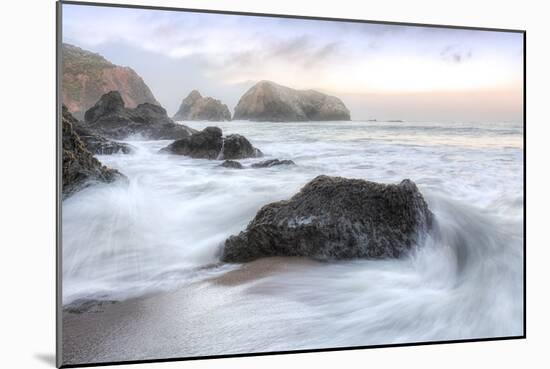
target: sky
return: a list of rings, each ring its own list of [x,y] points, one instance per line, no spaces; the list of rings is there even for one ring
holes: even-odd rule
[[[341,98],[350,110],[353,120],[393,120],[459,122],[522,122],[523,108],[523,35],[519,33],[329,21],[120,8],[64,4],[63,9],[63,41],[101,54],[113,63],[131,67],[143,78],[159,102],[173,115],[182,100],[194,88],[204,95],[220,99],[232,110],[246,90],[259,80],[268,80],[297,89],[314,89]]]

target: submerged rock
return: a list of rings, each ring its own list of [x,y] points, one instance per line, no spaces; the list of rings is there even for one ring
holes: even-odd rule
[[[220,166],[222,167],[234,169],[243,169],[243,168],[242,164],[237,161],[231,160],[225,160]]]
[[[234,115],[234,119],[281,122],[292,121],[329,121],[350,120],[350,112],[344,104],[339,98],[331,96],[312,90],[296,90],[268,81],[261,81],[249,89],[240,99],[235,109]]]
[[[174,123],[167,115],[165,109],[157,105],[149,103],[139,104],[136,108],[130,109],[125,107],[123,99],[118,91],[112,91],[103,95],[98,102],[87,111],[84,116],[87,128],[98,135],[117,139],[123,139],[133,135],[137,135],[147,139],[179,139],[189,136],[196,131],[186,126]]]
[[[188,137],[175,141],[160,151],[181,155],[189,156],[193,158],[203,158],[212,160],[216,159],[220,160],[225,159],[229,160],[234,159],[240,159],[252,157],[259,157],[263,155],[260,150],[253,147],[251,143],[243,136],[237,134],[233,134],[226,137],[222,137],[222,130],[217,127],[207,127],[202,131],[195,133]]]
[[[380,184],[363,180],[324,176],[317,177],[304,186],[300,191],[289,200],[272,203],[262,207],[243,233],[226,239],[221,258],[224,262],[248,262],[262,257],[275,256],[304,256],[323,259],[378,258],[397,258],[411,249],[417,242],[423,233],[430,229],[433,217],[422,195],[412,181],[406,179],[399,184]]]
[[[252,168],[264,168],[282,165],[296,165],[292,160],[288,160],[270,159],[271,160],[262,161],[251,165]]]
[[[62,144],[63,148],[62,157],[62,189],[63,197],[66,197],[78,190],[86,186],[95,182],[112,182],[118,179],[126,178],[121,173],[114,169],[109,168],[103,165],[87,150],[85,145],[78,135],[74,130],[73,126],[79,122],[69,113],[69,111],[63,106],[62,117]]]
[[[193,90],[182,102],[178,110],[172,119],[177,120],[196,120],[219,121],[231,121],[231,114],[227,106],[219,100],[209,97],[203,97],[197,90]]]

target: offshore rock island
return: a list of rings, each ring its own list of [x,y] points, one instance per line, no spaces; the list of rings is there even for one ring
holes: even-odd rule
[[[240,120],[264,121],[279,122],[302,121],[350,121],[350,111],[339,98],[321,93],[314,90],[298,90],[283,86],[270,81],[260,81],[248,90],[240,99],[235,109],[233,120]]]
[[[198,90],[193,90],[182,102],[177,112],[173,117],[174,120],[192,120],[219,121],[231,121],[231,114],[228,107],[219,100],[209,97],[203,97]]]

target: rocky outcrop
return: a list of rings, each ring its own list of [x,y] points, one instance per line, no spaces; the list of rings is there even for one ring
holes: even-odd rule
[[[159,104],[149,88],[135,71],[128,67],[124,67],[113,64],[99,54],[84,50],[78,47],[64,43],[62,47],[62,96],[63,102],[75,117],[82,119],[85,111],[95,104],[102,95],[110,91],[119,91],[124,102],[127,107],[133,108],[143,103]]]
[[[271,121],[275,122],[298,121],[331,121],[350,120],[350,113],[342,101],[336,97],[327,95],[313,90],[296,90],[268,81],[261,81],[248,90],[240,99],[237,106],[236,105],[233,119],[238,120]]]
[[[251,165],[252,168],[266,168],[275,166],[286,165],[296,165],[292,160],[288,160],[270,159],[271,160],[262,161]]]
[[[243,169],[243,168],[242,164],[237,161],[231,160],[226,160],[219,166],[232,169]]]
[[[223,143],[222,130],[217,127],[207,127],[199,132],[192,134],[190,137],[177,140],[161,150],[161,151],[179,155],[189,156],[193,158],[203,158],[212,160],[220,158]]]
[[[123,153],[121,154],[129,154],[133,152],[133,147],[130,145],[122,142],[118,142],[104,138],[94,133],[81,124],[74,124],[73,128],[85,145],[86,149],[95,155],[106,155]]]
[[[322,259],[379,258],[396,258],[408,252],[417,242],[422,235],[431,228],[433,216],[416,185],[411,180],[404,180],[398,185],[379,184],[358,179],[349,179],[338,177],[318,176],[306,185],[289,200],[268,204],[261,209],[243,232],[226,240],[222,253],[221,259],[226,262],[247,262],[258,258],[272,256],[304,256]]]
[[[73,128],[78,122],[70,113],[66,107],[63,107],[62,116],[62,144],[63,148],[62,157],[62,192],[64,198],[78,190],[91,184],[99,182],[112,182],[118,179],[125,178],[121,173],[116,170],[107,167],[103,165],[86,149],[85,145]]]
[[[182,102],[178,110],[172,119],[177,120],[188,120],[223,121],[231,121],[231,114],[227,106],[219,100],[209,97],[203,97],[197,90],[193,90]]]
[[[117,139],[122,139],[135,135],[147,139],[178,139],[187,137],[196,131],[186,126],[174,123],[167,115],[165,109],[159,106],[148,103],[139,104],[137,107],[132,109],[125,107],[122,97],[118,91],[110,91],[102,96],[84,115],[86,127],[94,133],[99,135]]]
[[[253,147],[251,143],[243,136],[236,134],[230,135],[224,138],[221,129],[217,127],[207,127],[202,131],[195,133],[188,137],[175,141],[160,151],[175,154],[189,156],[193,158],[203,158],[212,160],[216,159],[221,160],[225,159],[230,160],[262,156],[261,151]]]

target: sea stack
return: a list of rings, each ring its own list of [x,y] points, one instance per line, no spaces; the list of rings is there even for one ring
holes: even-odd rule
[[[287,87],[268,81],[260,81],[248,90],[240,99],[236,107],[233,119],[238,120],[268,121],[277,122],[302,121],[350,121],[350,112],[344,104],[339,98],[321,93],[313,90],[298,90]]]
[[[211,97],[203,97],[198,90],[193,90],[182,102],[177,112],[173,117],[174,120],[185,120],[224,121],[231,121],[231,114],[227,106],[220,101]]]

